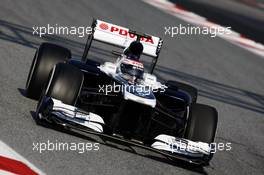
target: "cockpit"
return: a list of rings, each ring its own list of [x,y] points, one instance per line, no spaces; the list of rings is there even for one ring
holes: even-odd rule
[[[140,80],[142,80],[144,73],[144,67],[142,63],[141,62],[129,59],[128,58],[126,55],[122,55],[122,57],[120,61],[119,72],[122,78],[123,78],[128,81],[129,84],[134,84]]]

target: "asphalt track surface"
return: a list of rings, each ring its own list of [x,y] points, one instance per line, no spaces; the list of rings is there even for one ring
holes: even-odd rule
[[[29,0],[2,0],[0,8],[0,122],[0,139],[11,147],[47,174],[150,174],[194,174],[198,173],[211,174],[263,174],[264,156],[264,95],[264,59],[225,41],[219,38],[212,38],[200,35],[170,37],[164,35],[164,26],[171,26],[180,24],[187,25],[186,23],[161,11],[141,1],[121,0],[123,1],[105,0],[56,1],[52,0],[39,1]],[[36,102],[23,96],[23,91],[29,69],[35,50],[42,41],[49,41],[64,45],[72,50],[74,56],[80,56],[84,47],[85,39],[74,36],[49,36],[42,38],[32,35],[32,26],[45,26],[49,23],[70,26],[83,26],[89,24],[93,16],[100,19],[163,37],[165,42],[155,74],[162,80],[171,79],[184,81],[194,85],[199,89],[199,102],[215,106],[219,112],[219,124],[216,138],[216,142],[232,142],[232,151],[220,151],[216,153],[209,167],[204,168],[194,167],[181,162],[172,163],[163,159],[159,156],[147,151],[135,149],[139,154],[134,153],[133,149],[113,143],[109,144],[105,143],[99,138],[94,136],[82,137],[72,134],[68,134],[55,129],[38,126],[33,119]],[[81,154],[75,151],[62,152],[50,151],[41,154],[33,150],[32,142],[47,142],[47,140],[55,142],[101,142],[99,151],[92,151]],[[106,51],[93,47],[94,54],[90,56],[101,61],[108,57]]]
[[[261,9],[244,4],[240,1],[228,0],[216,0],[212,1],[208,0],[170,0],[171,2],[175,2],[180,5],[189,10],[209,19],[209,20],[221,25],[226,26],[231,26],[233,30],[242,34],[245,36],[263,44],[264,42],[264,37],[263,33],[264,29],[264,16],[263,9]]]

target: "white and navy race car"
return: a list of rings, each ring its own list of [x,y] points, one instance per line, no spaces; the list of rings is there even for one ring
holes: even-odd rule
[[[212,151],[217,125],[218,114],[215,108],[205,105],[196,103],[197,97],[197,89],[189,85],[175,81],[159,82],[153,72],[155,68],[163,42],[161,38],[137,32],[99,20],[93,20],[91,36],[89,35],[82,59],[75,59],[71,57],[71,51],[63,47],[49,43],[42,43],[36,52],[28,76],[26,87],[26,93],[28,97],[39,100],[36,112],[37,122],[48,122],[55,125],[59,125],[85,133],[90,133],[114,139],[153,151],[170,158],[182,159],[196,164],[207,165],[213,155]],[[91,45],[95,41],[123,48],[123,52],[111,51],[117,57],[115,62],[100,63],[87,58]],[[141,60],[143,54],[153,59],[148,71]]]

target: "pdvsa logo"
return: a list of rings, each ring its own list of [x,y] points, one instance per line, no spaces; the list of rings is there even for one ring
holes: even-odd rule
[[[128,30],[115,26],[111,26],[109,31],[113,33],[116,33],[122,36],[127,36],[132,39],[135,39],[136,37],[136,35],[129,33],[128,34]],[[154,42],[151,36],[151,38],[146,38],[142,37],[141,40],[143,42],[154,44]],[[109,25],[105,23],[101,23],[100,25],[99,23],[99,27],[103,30],[107,30],[109,29]]]
[[[104,30],[108,30],[109,27],[108,26],[106,23],[101,23],[99,26],[100,28]]]

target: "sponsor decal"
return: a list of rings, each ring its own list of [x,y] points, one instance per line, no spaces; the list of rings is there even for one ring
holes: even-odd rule
[[[144,68],[143,64],[140,62],[133,60],[128,59],[124,59],[123,62],[127,64],[131,64],[136,66],[140,68]]]
[[[122,36],[128,37],[132,39],[135,39],[136,37],[136,35],[134,34],[129,33],[127,29],[116,26],[111,26],[111,24],[107,24],[102,22],[102,23],[99,24],[99,28],[103,30],[107,30],[111,32],[112,33],[118,34]],[[152,38],[147,38],[141,37],[140,41],[141,40],[143,42],[147,43],[154,44],[153,38],[151,37]]]
[[[102,23],[98,26],[103,30],[108,30],[109,27],[108,26],[106,23]]]

